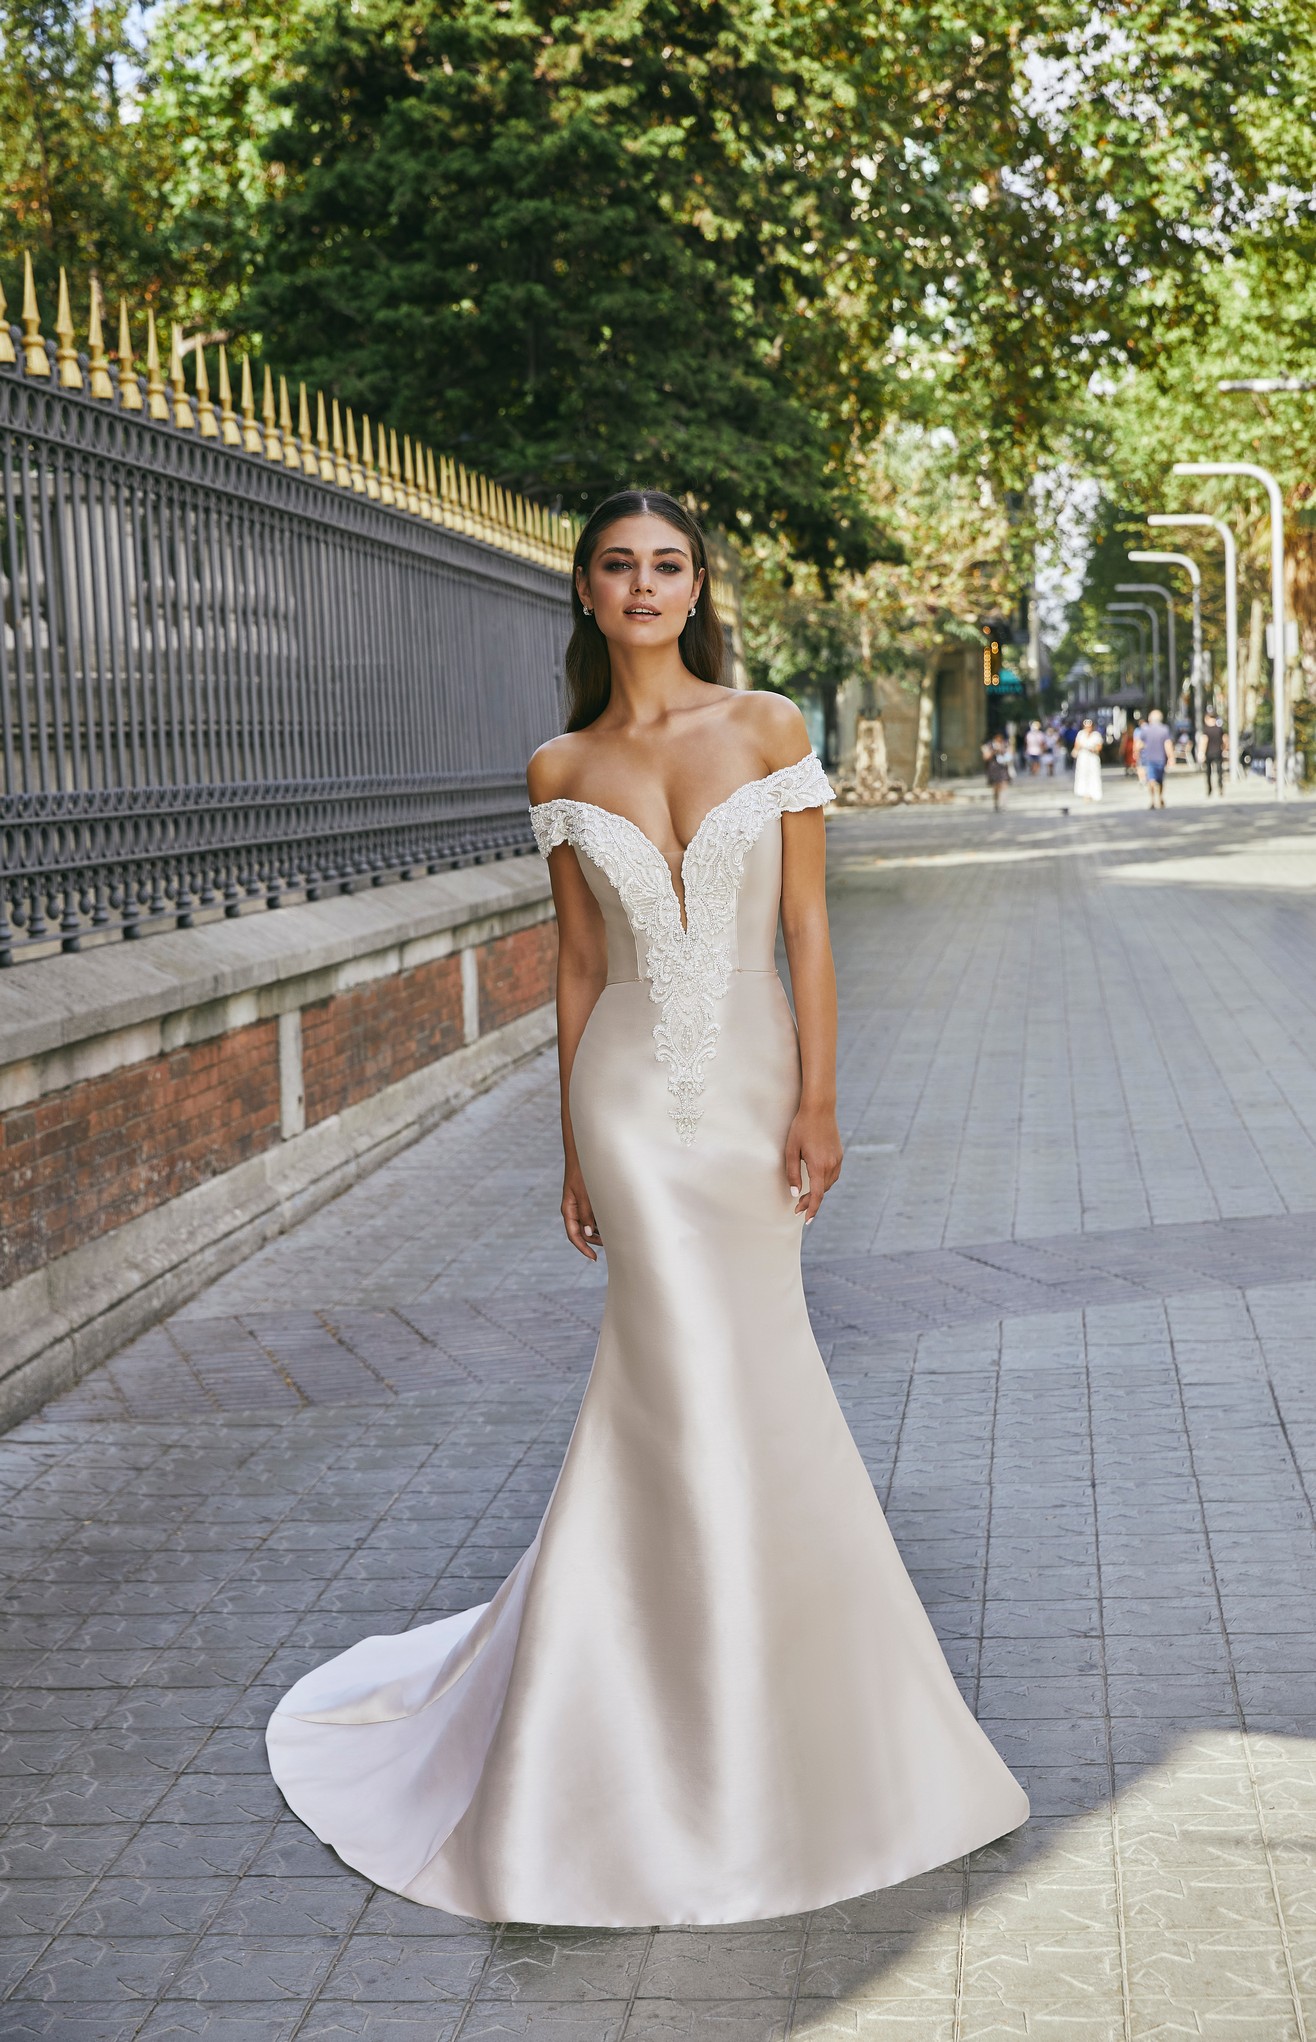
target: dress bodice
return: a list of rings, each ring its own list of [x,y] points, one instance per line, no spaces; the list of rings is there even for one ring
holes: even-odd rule
[[[829,803],[833,792],[816,758],[812,756],[742,786],[703,817],[681,860],[685,920],[667,861],[656,845],[628,818],[588,802],[560,798],[531,808],[539,850],[546,856],[561,843],[571,844],[601,910],[607,937],[609,983],[645,981],[661,1014],[653,1032],[659,1061],[668,1066],[671,1113],[683,1142],[694,1140],[706,1067],[717,1046],[717,1009],[734,971],[772,971],[781,886],[781,814]]]

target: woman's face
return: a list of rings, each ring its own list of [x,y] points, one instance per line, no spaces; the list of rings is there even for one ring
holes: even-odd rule
[[[609,641],[622,646],[661,648],[677,642],[704,581],[703,571],[695,571],[690,542],[680,530],[655,515],[644,514],[620,519],[602,531],[587,572],[577,572],[577,589],[582,603],[593,609],[598,626]]]

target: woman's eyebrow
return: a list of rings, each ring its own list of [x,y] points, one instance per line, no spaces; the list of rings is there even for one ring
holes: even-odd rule
[[[678,544],[654,549],[655,557],[667,554],[674,554],[682,558],[690,558],[686,550]],[[627,546],[614,544],[601,548],[601,555],[614,553],[628,557],[633,557],[634,549]]]

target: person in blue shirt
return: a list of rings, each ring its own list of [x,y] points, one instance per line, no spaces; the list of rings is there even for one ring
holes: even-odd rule
[[[1170,760],[1173,755],[1171,734],[1159,709],[1152,709],[1146,722],[1138,727],[1135,743],[1139,766],[1148,786],[1151,808],[1164,808],[1164,783]]]

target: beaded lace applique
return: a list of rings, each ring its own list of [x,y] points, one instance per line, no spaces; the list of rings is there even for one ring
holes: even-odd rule
[[[668,1069],[669,1112],[683,1144],[694,1140],[708,1065],[717,1048],[717,1010],[730,982],[736,907],[746,856],[768,823],[780,814],[826,804],[834,797],[818,760],[811,756],[743,786],[707,813],[686,849],[682,863],[685,923],[667,861],[656,845],[629,819],[587,802],[560,798],[531,808],[531,820],[543,856],[568,841],[603,873],[618,893],[632,929],[644,938],[650,995],[661,1012],[653,1031],[657,1060]]]

